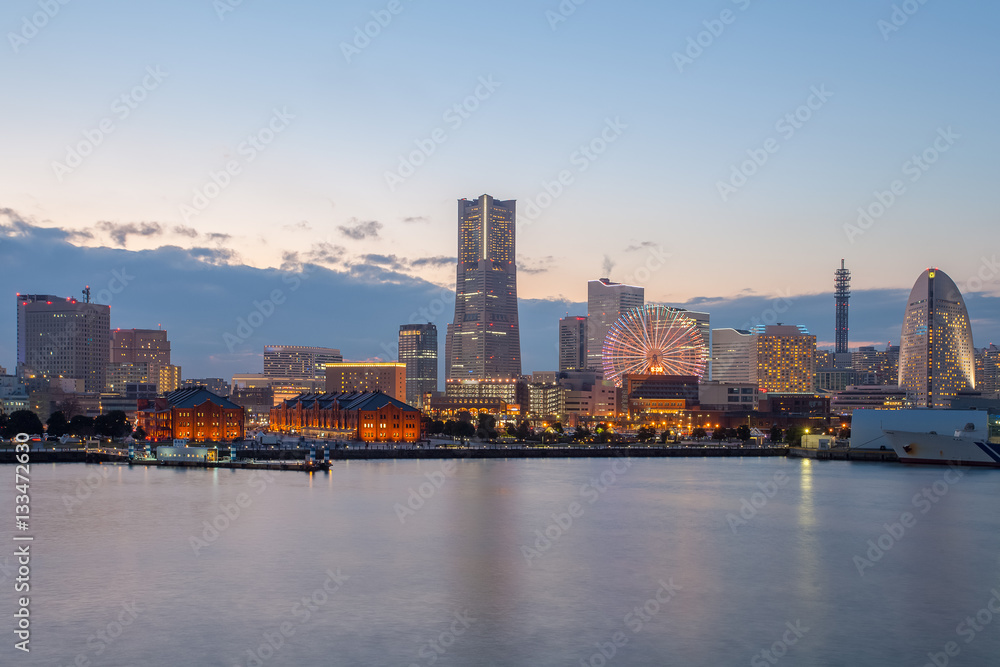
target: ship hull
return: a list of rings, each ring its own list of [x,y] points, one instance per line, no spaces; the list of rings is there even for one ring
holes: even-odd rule
[[[891,443],[901,463],[945,465],[951,463],[958,463],[963,465],[989,467],[1000,467],[1000,445],[992,443],[980,438],[963,437],[926,433],[886,430],[885,434]]]

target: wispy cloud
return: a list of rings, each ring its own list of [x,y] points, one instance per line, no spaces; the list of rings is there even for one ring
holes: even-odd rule
[[[338,230],[346,237],[356,240],[362,240],[368,238],[379,238],[379,233],[383,226],[379,221],[357,221],[357,219],[352,219],[352,224],[348,226],[343,225],[338,226]]]
[[[434,256],[432,257],[425,257],[416,259],[409,262],[411,267],[421,267],[426,266],[437,267],[451,265],[455,264],[457,261],[457,257],[439,256]]]
[[[659,245],[651,241],[641,241],[643,242],[634,243],[625,248],[625,252],[634,252],[640,250],[644,248],[655,248]]]

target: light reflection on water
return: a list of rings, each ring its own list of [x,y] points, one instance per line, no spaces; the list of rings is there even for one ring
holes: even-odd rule
[[[913,497],[942,477],[942,468],[747,457],[743,459],[633,459],[626,471],[611,475],[609,459],[460,461],[446,471],[441,460],[335,463],[330,473],[272,472],[257,478],[247,471],[118,467],[69,513],[65,501],[95,466],[33,465],[32,653],[15,655],[10,639],[0,646],[0,664],[69,665],[80,655],[95,665],[246,665],[266,653],[262,665],[561,665],[600,664],[600,650],[615,652],[608,664],[748,665],[755,656],[781,640],[790,622],[809,628],[781,660],[788,664],[922,664],[951,640],[962,648],[952,664],[989,664],[1000,652],[1000,624],[965,642],[954,628],[986,605],[1000,578],[1000,519],[995,511],[1000,471],[970,471],[922,514]],[[917,522],[861,575],[855,561],[907,510]],[[726,518],[779,472],[789,479],[746,524],[733,531]],[[0,508],[11,514],[13,474],[0,483]],[[127,627],[116,626],[126,604],[141,610]],[[15,609],[11,580],[3,583],[2,609]],[[11,616],[4,613],[4,637],[13,638]],[[665,584],[678,587],[676,593],[660,604]],[[98,633],[119,631],[105,643]]]

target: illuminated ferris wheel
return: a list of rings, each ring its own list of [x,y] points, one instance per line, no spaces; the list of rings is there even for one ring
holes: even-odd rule
[[[603,365],[605,379],[614,380],[616,387],[622,387],[624,376],[631,374],[657,374],[695,376],[701,377],[705,370],[706,350],[702,335],[698,330],[696,321],[677,310],[661,306],[648,305],[630,310],[615,321],[605,339],[603,347]]]

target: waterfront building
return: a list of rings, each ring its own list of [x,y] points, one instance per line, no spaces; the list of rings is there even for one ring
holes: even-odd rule
[[[203,388],[189,388],[176,390],[154,399],[139,399],[137,407],[137,426],[145,431],[150,441],[185,439],[193,442],[212,441],[227,441],[244,438],[245,411],[242,407]]]
[[[438,390],[438,350],[437,327],[431,323],[426,324],[406,324],[400,326],[398,340],[398,362],[405,364],[406,402],[422,409],[425,395]]]
[[[51,295],[27,295],[17,294],[17,352],[18,374],[36,374],[42,378],[66,378],[83,380],[85,392],[99,393],[105,390],[110,341],[110,307]]]
[[[612,282],[607,278],[588,281],[588,311],[586,327],[587,339],[587,369],[597,371],[603,371],[603,353],[605,338],[618,318],[634,308],[641,308],[644,304],[644,288]]]
[[[326,393],[367,392],[380,391],[402,402],[406,395],[406,364],[397,362],[343,362],[327,364],[326,375]]]
[[[754,410],[758,408],[759,392],[756,382],[727,382],[711,380],[700,383],[698,390],[699,406],[705,410],[719,410],[723,411],[744,410]]]
[[[277,400],[275,389],[271,386],[237,387],[231,391],[229,398],[234,403],[244,408],[248,426],[260,428],[267,427],[271,409],[282,400],[299,395],[303,391],[293,385],[280,387]]]
[[[976,358],[976,387],[984,396],[993,395],[1000,393],[1000,349],[994,343],[989,346],[977,351]]]
[[[778,324],[758,328],[755,332],[756,370],[758,387],[761,392],[773,393],[806,392],[814,392],[816,352],[816,337],[812,335],[803,327]]]
[[[542,419],[557,420],[562,419],[565,413],[565,400],[566,390],[557,382],[532,382],[527,385],[529,398],[529,407],[528,416],[533,419]]]
[[[712,360],[710,379],[714,381],[728,383],[747,383],[756,384],[757,379],[756,368],[756,343],[751,331],[728,328],[712,330],[711,356]]]
[[[643,416],[656,416],[668,414],[678,414],[699,404],[699,377],[657,374],[629,374],[625,376],[624,389],[629,417],[633,419]]]
[[[343,361],[343,357],[339,349],[320,347],[281,345],[264,345],[264,375],[270,377],[289,378],[299,380],[316,380],[325,381],[326,375],[326,366],[331,363],[339,363]]]
[[[448,330],[446,342],[446,379],[487,379],[520,377],[521,361],[515,260],[516,200],[497,200],[486,194],[475,200],[458,200],[458,251],[455,316]]]
[[[857,410],[897,410],[911,407],[907,399],[907,391],[897,386],[868,385],[866,386],[850,386],[831,398],[831,411],[838,415],[852,415]]]
[[[560,319],[558,336],[559,354],[558,367],[560,371],[584,370],[587,366],[587,317],[577,316],[568,316]]]
[[[367,442],[414,442],[422,438],[422,414],[420,410],[381,392],[375,391],[356,392],[324,393],[307,393],[284,401],[272,409],[270,415],[270,430],[274,432],[297,434],[312,438],[346,439]]]
[[[906,390],[913,405],[919,408],[948,408],[952,398],[964,391],[975,389],[975,362],[971,324],[963,297],[954,281],[942,271],[932,268],[924,271],[918,278],[908,298],[902,329],[899,363],[899,386]]]

